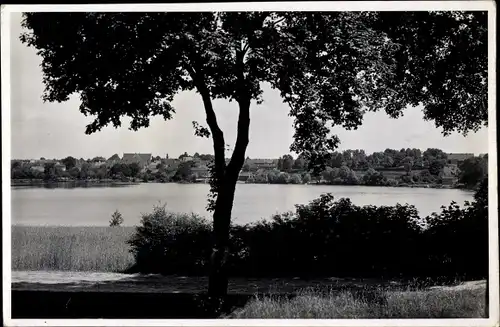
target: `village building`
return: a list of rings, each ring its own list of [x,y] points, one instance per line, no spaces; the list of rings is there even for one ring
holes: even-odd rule
[[[248,164],[251,170],[257,170],[262,169],[269,170],[276,169],[278,166],[278,159],[247,159],[244,164]]]
[[[147,154],[141,153],[124,153],[122,159],[122,163],[127,164],[137,163],[138,164],[140,169],[142,170],[151,163],[152,155],[151,153]]]
[[[239,181],[243,181],[246,182],[249,178],[253,176],[253,173],[249,172],[245,172],[241,171],[239,174],[238,179]]]
[[[165,166],[167,168],[171,169],[175,169],[179,166],[180,162],[180,160],[178,159],[170,158],[169,159],[167,155],[167,158],[162,160],[162,162]]]
[[[45,170],[45,167],[43,165],[39,164],[36,164],[30,167],[30,169],[34,171],[42,172],[42,174]]]
[[[55,168],[61,171],[66,171],[66,166],[63,164],[59,162],[57,162],[56,164],[55,162],[54,168]]]
[[[145,170],[149,170],[152,173],[156,173],[158,172],[158,168],[157,167],[162,163],[159,161],[152,161],[150,164],[145,167]]]
[[[200,166],[191,168],[191,172],[194,174],[197,174],[198,178],[208,178],[209,176],[209,170],[207,166],[204,165]]]

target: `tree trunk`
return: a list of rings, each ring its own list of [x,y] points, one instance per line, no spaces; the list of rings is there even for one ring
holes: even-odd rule
[[[228,276],[226,266],[226,262],[229,252],[229,243],[231,215],[237,180],[245,160],[245,154],[249,139],[249,129],[250,119],[249,115],[250,97],[246,91],[245,78],[243,74],[243,52],[238,52],[237,56],[238,96],[237,101],[239,105],[239,114],[236,144],[230,161],[227,167],[225,161],[225,143],[223,133],[219,127],[208,90],[205,83],[202,69],[198,66],[198,74],[191,67],[187,67],[202,97],[206,114],[206,120],[212,134],[214,150],[215,174],[217,198],[215,204],[213,219],[213,229],[214,243],[212,251],[208,290],[209,304],[212,314],[220,311],[222,302],[227,294],[228,282]]]
[[[211,270],[209,278],[209,284],[208,293],[211,298],[220,299],[226,296],[228,285],[228,276],[225,263],[229,254],[228,254],[231,215],[236,184],[236,180],[230,181],[226,179],[219,191],[215,207],[213,218],[214,247],[211,259]]]
[[[209,283],[208,294],[212,301],[222,301],[227,294],[228,284],[228,275],[226,267],[226,261],[229,254],[229,243],[231,216],[237,180],[245,160],[245,154],[249,139],[249,126],[250,122],[249,115],[250,100],[240,100],[239,103],[240,110],[238,124],[238,131],[236,143],[230,162],[225,169],[223,178],[220,182],[213,218],[214,246],[211,261],[211,270],[209,278]]]

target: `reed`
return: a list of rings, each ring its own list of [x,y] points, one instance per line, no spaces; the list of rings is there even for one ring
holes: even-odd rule
[[[130,267],[134,262],[134,256],[128,252],[130,248],[126,242],[133,234],[135,227],[54,227],[12,226],[12,270],[81,271],[120,272]]]

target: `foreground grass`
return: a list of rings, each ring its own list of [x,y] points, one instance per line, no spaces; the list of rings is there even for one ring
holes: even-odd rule
[[[45,227],[23,226],[12,226],[12,270],[42,270],[115,272],[122,271],[130,267],[134,262],[134,258],[129,252],[129,247],[126,242],[134,232],[134,227]]]
[[[267,297],[257,298],[249,302],[244,308],[237,310],[227,317],[238,319],[263,319],[267,318],[276,319],[340,319],[345,318],[349,319],[390,318],[481,318],[485,317],[485,289],[442,290],[392,291],[377,290],[371,297],[367,298],[348,290],[338,292],[320,293],[312,291],[304,291],[296,297],[290,300],[277,297]]]

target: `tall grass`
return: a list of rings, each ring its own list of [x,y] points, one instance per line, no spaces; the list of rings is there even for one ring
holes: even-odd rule
[[[45,227],[23,226],[12,226],[12,270],[21,270],[84,271],[119,272],[129,268],[134,262],[133,256],[129,251],[130,247],[125,242],[133,235],[134,227]]]
[[[349,319],[418,318],[485,318],[485,289],[481,289],[441,290],[397,291],[378,290],[378,295],[371,298],[360,296],[351,290],[347,290],[326,294],[311,292],[305,292],[290,300],[274,296],[257,298],[248,303],[245,307],[230,314],[227,318],[246,319],[244,318],[255,319],[340,319],[345,318]]]

